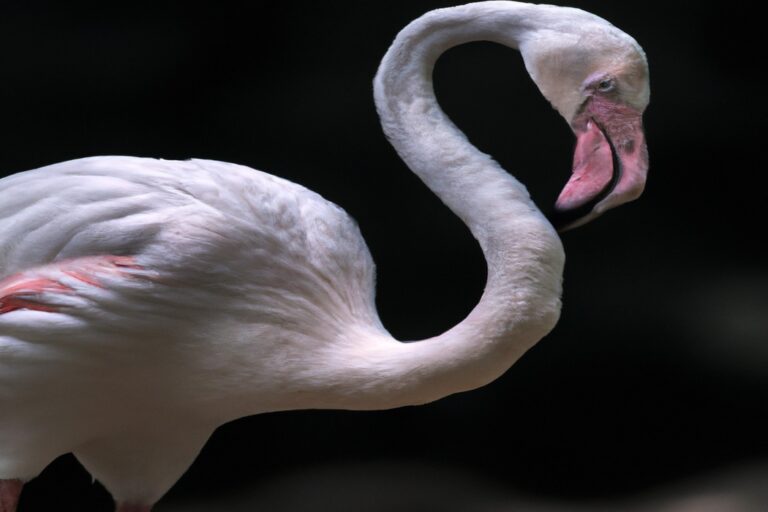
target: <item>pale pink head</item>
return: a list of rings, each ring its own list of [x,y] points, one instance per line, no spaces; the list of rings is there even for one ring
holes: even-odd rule
[[[650,95],[647,61],[641,48],[635,40],[601,18],[573,9],[572,23],[549,27],[536,31],[520,47],[527,69],[543,94],[568,122],[577,138],[571,177],[557,199],[551,219],[558,229],[565,230],[589,222],[607,210],[638,198],[644,189],[648,167],[648,155],[642,125],[642,115],[648,103]]]

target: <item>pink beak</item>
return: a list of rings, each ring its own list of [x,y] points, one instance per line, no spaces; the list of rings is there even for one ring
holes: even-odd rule
[[[638,198],[644,189],[648,167],[648,156],[642,125],[642,113],[633,108],[604,97],[595,97],[590,98],[572,124],[577,140],[574,156],[572,174],[557,200],[551,219],[558,230],[563,231],[585,224],[609,209]]]

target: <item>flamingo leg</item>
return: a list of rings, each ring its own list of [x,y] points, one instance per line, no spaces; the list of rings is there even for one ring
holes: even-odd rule
[[[0,479],[0,512],[15,512],[16,510],[20,494],[23,486],[23,481],[16,479],[5,479],[7,480]]]

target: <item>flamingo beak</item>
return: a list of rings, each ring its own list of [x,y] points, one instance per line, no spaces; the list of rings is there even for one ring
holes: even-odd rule
[[[609,209],[638,198],[644,189],[648,167],[648,155],[642,125],[642,113],[626,105],[603,98],[591,98],[571,125],[577,138],[571,177],[558,197],[550,219],[560,232],[585,224]]]

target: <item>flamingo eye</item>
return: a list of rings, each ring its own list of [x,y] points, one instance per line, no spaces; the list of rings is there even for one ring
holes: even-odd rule
[[[609,92],[615,89],[615,83],[613,79],[603,79],[598,83],[597,88],[600,92]]]

